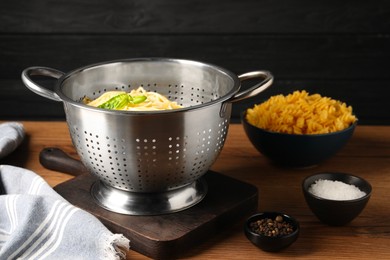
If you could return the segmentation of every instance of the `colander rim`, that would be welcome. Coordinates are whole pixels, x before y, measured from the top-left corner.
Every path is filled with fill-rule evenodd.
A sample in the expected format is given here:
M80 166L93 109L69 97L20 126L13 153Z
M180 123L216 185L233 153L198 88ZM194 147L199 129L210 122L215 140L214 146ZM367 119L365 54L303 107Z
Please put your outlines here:
M58 79L54 87L54 90L63 102L65 102L77 107L98 112L113 114L151 114L172 113L176 113L185 111L198 109L214 105L214 104L226 102L236 94L237 94L241 87L241 82L237 75L229 70L217 65L194 60L173 58L151 57L146 58L132 58L118 59L100 62L87 65L70 71ZM218 71L232 79L233 83L232 89L224 95L212 101L196 105L170 110L144 111L111 110L93 107L73 100L63 93L62 88L63 88L63 84L67 79L76 74L89 69L101 66L118 63L129 62L158 62L162 62L189 64L196 66L204 66Z

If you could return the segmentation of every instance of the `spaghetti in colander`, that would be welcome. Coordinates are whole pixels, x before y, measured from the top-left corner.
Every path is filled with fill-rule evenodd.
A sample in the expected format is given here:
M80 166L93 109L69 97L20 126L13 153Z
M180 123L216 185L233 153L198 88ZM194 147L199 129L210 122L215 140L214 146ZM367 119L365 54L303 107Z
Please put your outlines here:
M175 102L171 101L166 97L156 92L146 91L144 88L140 87L132 90L128 93L124 91L108 91L103 94L95 100L92 100L88 98L84 98L83 102L88 105L101 108L119 110L137 111L160 110L167 110L181 108L183 107Z
M282 95L273 96L263 103L256 105L252 108L247 109L246 114L246 120L251 124L259 128L271 131L290 134L321 134L339 131L345 129L355 122L357 119L352 113L352 107L346 105L346 103L316 94L311 95L304 90L302 91L296 91L286 96Z

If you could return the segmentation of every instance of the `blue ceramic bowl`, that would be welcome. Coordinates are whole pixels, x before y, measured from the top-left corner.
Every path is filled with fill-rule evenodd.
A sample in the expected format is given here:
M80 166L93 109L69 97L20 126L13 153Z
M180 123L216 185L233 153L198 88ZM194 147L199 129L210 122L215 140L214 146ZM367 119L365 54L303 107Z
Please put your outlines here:
M302 188L305 199L309 207L316 217L323 223L334 226L340 226L348 224L360 214L368 202L371 194L372 188L368 182L362 178L350 174L340 173L319 173L303 179ZM340 181L348 184L352 184L359 188L362 191L366 193L366 195L360 198L351 200L335 200L325 199L312 194L309 190L309 187L319 179L325 180Z
M244 230L246 237L256 246L265 251L272 252L276 252L286 248L296 241L299 235L300 227L298 221L294 219L294 218L283 213L277 212L264 212L255 214L248 218L245 223ZM282 216L284 221L290 224L293 228L293 232L287 235L273 237L264 235L258 233L253 231L251 227L251 223L266 218L274 219L278 216Z
M304 135L279 133L266 130L256 127L248 123L245 116L245 112L241 114L241 120L245 131L249 139L257 150L272 161L280 165L296 167L308 167L317 165L335 155L348 141L352 136L357 124L356 122L349 127L341 131L325 134L316 134Z

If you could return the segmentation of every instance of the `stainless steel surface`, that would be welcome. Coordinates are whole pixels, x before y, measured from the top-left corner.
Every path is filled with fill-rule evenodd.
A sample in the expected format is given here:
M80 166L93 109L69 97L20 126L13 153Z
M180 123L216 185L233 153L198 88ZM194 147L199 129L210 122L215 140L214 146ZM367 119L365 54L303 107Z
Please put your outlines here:
M273 82L273 78L271 74L267 71L252 71L254 72L250 72L239 75L238 78L242 81L248 80L256 78L262 78L265 80L253 86L247 90L239 93L229 100L231 102L235 102L249 98L255 96L259 94L270 86Z
M30 79L30 76L45 76L57 79L58 79L65 74L64 73L55 69L44 67L32 67L28 68L22 72L22 80L25 85L32 91L42 96L50 99L56 101L62 101L56 93L50 90L44 88L39 85L38 85Z
M131 192L127 192L110 186L100 181L94 183L91 189L92 196L98 203L102 207L115 212L123 214L136 215L156 215L177 212L193 206L201 201L206 196L207 190L207 184L201 177L199 179L186 186L173 190L162 192L147 193Z
M160 193L176 190L194 183L208 171L223 147L229 126L232 102L253 96L271 85L273 79L271 74L266 71L251 72L238 76L223 68L199 62L184 60L147 58L115 61L92 65L75 70L59 78L50 99L56 95L63 101L68 125L72 140L81 159L89 171L100 179L105 186L133 193ZM84 97L96 98L106 91L119 90L129 91L140 86L150 91L155 91L184 106L184 108L170 111L145 112L116 111L93 108L80 103ZM28 88L39 94L45 91L36 91L42 87L33 82L29 75L42 73L45 68L27 68L22 74L23 80ZM258 78L262 81L247 90L239 92L241 84L240 77L244 80ZM49 97L46 92L43 96Z

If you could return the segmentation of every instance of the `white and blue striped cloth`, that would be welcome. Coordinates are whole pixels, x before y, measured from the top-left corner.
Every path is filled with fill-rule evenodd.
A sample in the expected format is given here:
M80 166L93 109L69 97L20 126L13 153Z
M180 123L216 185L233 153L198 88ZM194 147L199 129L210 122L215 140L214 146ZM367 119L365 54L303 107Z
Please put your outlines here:
M8 122L0 124L0 159L4 157L12 152L20 145L23 140L25 136L24 128L22 123L17 122Z
M93 215L70 204L50 187L43 178L31 171L23 168L7 165L0 165L0 260L27 259L80 259L84 260L113 259L122 259L126 257L126 253L129 249L129 240L120 234L113 234ZM5 123L0 125L0 158L5 156L15 150L24 137L24 130L22 125L18 123Z
M70 204L59 195L39 176L33 172L22 168L6 165L0 165L0 183L3 193L0 197L0 260L23 259L120 259L126 258L126 252L129 248L129 240L120 234L113 234L93 215Z

